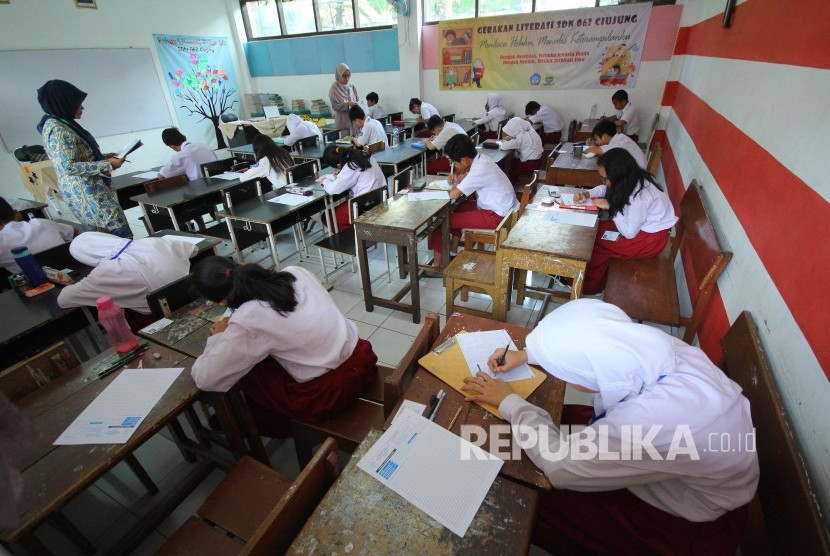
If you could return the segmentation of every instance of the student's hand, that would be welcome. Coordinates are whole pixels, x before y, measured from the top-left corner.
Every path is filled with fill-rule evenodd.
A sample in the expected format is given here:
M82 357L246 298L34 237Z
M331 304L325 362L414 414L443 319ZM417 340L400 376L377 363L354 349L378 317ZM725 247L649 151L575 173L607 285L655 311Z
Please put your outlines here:
M573 194L573 202L576 204L581 203L585 201L590 198L590 194L588 192L582 191L584 192L577 192Z
M488 360L488 367L491 371L496 373L508 371L522 364L527 362L527 352L524 350L518 351L508 350L503 365L499 365L498 363L505 351L505 348L499 348L492 354Z
M108 160L111 165L113 169L117 169L121 167L124 163L124 159L120 159L115 157L112 157L108 159Z
M464 384L461 389L467 394L465 400L468 401L477 401L490 404L498 407L505 398L514 392L509 383L493 378L481 371L476 377L464 377Z
M210 331L210 336L223 332L227 329L229 322L229 318L223 317L213 325Z
M103 154L103 157L109 159L109 158L113 158L115 157L117 153L113 152L111 152Z
M594 200L594 204L600 209L604 209L606 210L610 209L610 204L607 199L603 198L597 198L595 199Z
M602 155L603 153L601 147L597 146L592 146L589 148L584 150L584 152L588 153L592 153L598 155Z
M457 184L458 180L456 174L450 174L447 178L447 180L448 184L453 185Z

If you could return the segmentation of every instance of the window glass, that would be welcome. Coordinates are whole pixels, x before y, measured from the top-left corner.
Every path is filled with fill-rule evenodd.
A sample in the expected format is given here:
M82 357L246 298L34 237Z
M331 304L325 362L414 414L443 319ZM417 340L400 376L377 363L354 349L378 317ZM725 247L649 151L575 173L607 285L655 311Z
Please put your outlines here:
M436 21L469 18L475 17L475 0L424 0L425 17L425 21Z
M315 24L313 0L282 0L283 15L286 26L286 34L292 34L315 33L317 30Z
M480 0L479 5L479 17L520 13L529 13L532 9L532 4L531 0Z
M349 29L354 29L354 17L351 0L318 0L317 5L320 24L320 31L331 31Z
M536 0L536 12L546 11L572 9L595 7L595 0ZM615 3L619 0L611 0Z
M394 25L397 24L397 13L387 0L354 0L357 2L358 20L358 24L360 28Z
M273 36L281 36L281 32L276 1L277 0L260 0L245 3L246 14L250 25L251 38L257 38Z

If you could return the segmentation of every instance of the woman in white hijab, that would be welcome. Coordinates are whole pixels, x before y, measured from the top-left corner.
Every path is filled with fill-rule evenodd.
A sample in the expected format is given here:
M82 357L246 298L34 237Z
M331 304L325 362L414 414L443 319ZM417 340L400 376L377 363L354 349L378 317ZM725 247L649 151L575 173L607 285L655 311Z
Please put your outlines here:
M543 150L542 139L527 120L517 117L512 117L502 129L502 140L500 144L500 150L514 150L519 160L512 163L510 169L510 176L514 181L523 176L532 176L533 172L541 167Z
M284 145L290 147L296 144L299 140L314 136L318 136L318 143L322 145L323 141L323 134L317 125L312 122L302 120L297 114L289 114L287 118L286 125L289 135L284 138Z
M623 554L734 554L746 520L746 504L754 497L759 475L749 404L739 386L726 377L701 351L657 329L633 322L617 307L598 300L584 299L569 302L546 317L529 336L525 351L508 351L504 365L497 365L503 350L499 348L488 363L498 373L524 362L541 366L545 371L583 391L593 392L593 418L583 431L560 431L548 413L513 394L509 384L483 374L465 380L470 399L496 404L529 457L548 477L555 488L540 501L533 542L553 554L592 552ZM576 457L574 438L586 439L595 450L591 457ZM522 442L521 438L540 438L539 442ZM720 451L728 443L732 449Z
M169 236L134 240L123 239L114 235L98 232L87 232L79 235L70 243L70 253L77 261L94 268L87 276L77 283L63 288L58 297L58 306L65 307L95 306L97 299L103 296L110 296L120 308L133 310L141 315L150 315L150 310L146 298L147 294L189 274L191 257L199 251L195 245ZM140 324L148 319L137 319L132 325Z
M500 96L496 93L489 93L487 101L485 105L486 115L481 118L474 121L477 126L485 126L486 131L479 134L480 140L493 139L497 139L497 135L499 123L506 118L506 111L502 103Z
M348 134L355 135L348 113L350 108L358 103L359 99L355 86L350 83L351 72L349 66L344 63L341 63L336 66L335 80L331 86L329 92L329 98L335 114L335 124L339 130L347 130Z

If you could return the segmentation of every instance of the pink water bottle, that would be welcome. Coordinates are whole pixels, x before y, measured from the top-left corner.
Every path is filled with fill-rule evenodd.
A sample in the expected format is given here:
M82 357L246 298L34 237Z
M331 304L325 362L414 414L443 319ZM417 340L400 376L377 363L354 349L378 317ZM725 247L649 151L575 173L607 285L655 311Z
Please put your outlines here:
M137 340L128 325L122 309L117 306L109 296L105 296L97 299L98 320L108 333L111 342L119 354L127 353L137 347Z

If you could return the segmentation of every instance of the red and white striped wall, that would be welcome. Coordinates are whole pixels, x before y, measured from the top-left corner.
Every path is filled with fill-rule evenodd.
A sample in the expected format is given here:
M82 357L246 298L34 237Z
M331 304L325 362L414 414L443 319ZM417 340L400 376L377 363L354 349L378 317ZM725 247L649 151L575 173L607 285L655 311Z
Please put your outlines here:
M663 100L664 129L659 135L665 145L660 174L675 205L692 179L698 179L703 187L705 201L723 242L735 255L720 280L708 316L699 334L700 345L716 362L721 356L719 340L742 310L749 310L757 322L783 397L803 447L824 509L830 508L830 390L830 174L826 129L830 102L830 5L822 0L747 0L737 5L731 29L721 25L725 0L685 0L678 39Z

